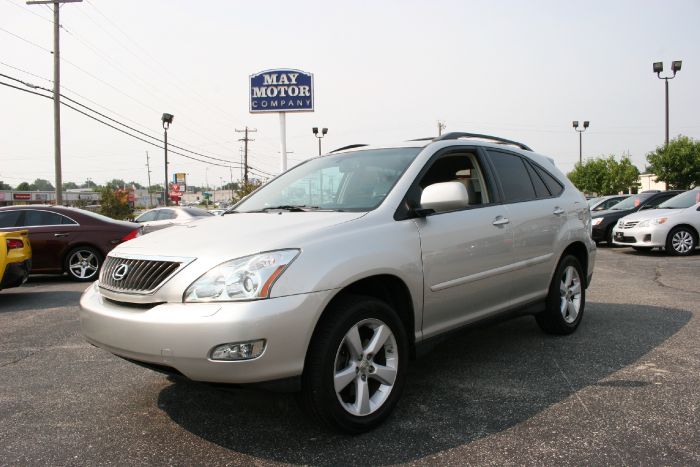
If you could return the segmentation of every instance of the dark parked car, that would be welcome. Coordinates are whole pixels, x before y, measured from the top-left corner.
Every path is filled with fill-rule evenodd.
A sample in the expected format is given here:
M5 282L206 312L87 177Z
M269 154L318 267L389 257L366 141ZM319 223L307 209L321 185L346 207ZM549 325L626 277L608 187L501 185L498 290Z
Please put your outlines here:
M68 273L69 277L77 281L89 281L97 279L99 270L106 255L117 245L140 235L141 227L135 223L119 221L87 211L73 208L38 205L0 207L0 231L11 231L19 228L28 230L33 253L31 273Z
M629 214L642 210L653 209L663 202L683 192L683 190L669 190L667 191L656 191L644 192L631 196L615 205L608 210L595 212L592 212L592 238L597 243L604 241L612 247L612 234L613 228L619 219Z

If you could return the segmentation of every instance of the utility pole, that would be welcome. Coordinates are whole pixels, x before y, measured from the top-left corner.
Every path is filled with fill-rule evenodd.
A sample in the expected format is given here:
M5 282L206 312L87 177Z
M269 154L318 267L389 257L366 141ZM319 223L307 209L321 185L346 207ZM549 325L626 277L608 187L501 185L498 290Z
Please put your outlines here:
M245 137L238 140L240 141L244 141L244 159L243 163L244 171L244 183L247 187L248 181L248 141L255 141L247 136L249 132L257 132L257 129L250 129L246 126L244 130L235 129L235 132L241 133L245 133Z
M146 163L147 168L148 180L148 185L149 201L150 199L149 205L150 209L153 205L153 198L151 190L151 180L150 176L151 172L150 167L149 154L147 150L146 152L147 164Z
M56 198L56 205L63 205L63 199L62 175L61 160L61 143L60 120L60 46L59 33L60 29L59 14L60 4L67 3L82 2L82 0L28 0L27 5L38 4L53 4L53 18L54 22L53 27L53 37L54 41L53 60L54 74L53 85L54 134L55 176Z
M446 128L446 124L444 122L440 121L437 122L438 130L438 136L440 136L442 135L442 131Z

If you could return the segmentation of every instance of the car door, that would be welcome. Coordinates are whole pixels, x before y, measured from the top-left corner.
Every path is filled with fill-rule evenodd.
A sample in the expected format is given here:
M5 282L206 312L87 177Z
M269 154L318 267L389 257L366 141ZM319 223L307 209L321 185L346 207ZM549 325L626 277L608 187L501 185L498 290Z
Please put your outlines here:
M424 277L424 299L423 332L426 338L478 319L503 308L510 301L510 277L506 270L512 261L512 234L507 220L508 214L505 206L498 204L495 186L483 161L483 154L474 148L470 151L460 148L439 153L426 165L426 169L418 178L413 190L419 200L422 189L431 184L449 181L459 181L466 185L470 198L469 208L452 211L434 213L415 220L420 236Z
M37 209L27 209L22 211L23 216L19 219L20 225L28 230L33 253L32 266L32 271L39 272L61 271L63 267L63 262L68 246L79 231L79 225L73 220L58 213Z
M575 215L560 196L564 188L555 179L542 168L520 155L506 151L488 149L488 153L509 211L510 226L514 237L513 252L512 294L513 305L526 303L546 295L551 275L557 260L554 249L568 215Z

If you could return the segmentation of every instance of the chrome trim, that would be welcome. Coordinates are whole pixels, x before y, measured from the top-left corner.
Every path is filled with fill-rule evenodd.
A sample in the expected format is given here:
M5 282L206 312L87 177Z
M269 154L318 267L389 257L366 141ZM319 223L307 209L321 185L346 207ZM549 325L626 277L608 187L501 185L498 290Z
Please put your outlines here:
M431 291L435 292L477 281L528 267L545 262L553 257L553 253L548 253L548 254L522 261L508 265L496 268L471 275L443 282L430 287Z
M113 300L133 301L130 299L124 300L125 296L151 296L173 277L197 258L183 257L124 254L109 254L105 260L100 276L99 287L101 292L104 296ZM137 275L132 278L127 276L123 281L118 281L118 285L109 283L113 280L112 276L116 269L123 264L120 260L138 262L131 273ZM158 278L157 282L145 288L140 287L148 280L154 277ZM178 264L174 270L168 270L173 264ZM164 277L159 278L160 274Z

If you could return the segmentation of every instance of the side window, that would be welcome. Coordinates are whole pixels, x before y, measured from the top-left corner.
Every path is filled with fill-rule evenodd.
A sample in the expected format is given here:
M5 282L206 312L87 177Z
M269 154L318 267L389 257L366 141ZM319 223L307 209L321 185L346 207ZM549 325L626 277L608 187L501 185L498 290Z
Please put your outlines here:
M174 219L176 218L176 214L173 210L169 209L162 209L157 212L157 216L156 220L169 220Z
M550 193L545 184L538 174L535 171L531 164L527 163L525 164L533 184L537 198L547 198L551 196Z
M24 226L44 226L61 225L63 216L61 216L58 214L46 211L30 210L25 211L25 215L23 223Z
M504 192L506 203L532 200L536 198L535 191L526 167L523 160L519 156L493 151L489 151Z
M75 225L78 223L65 216L62 216L61 214L61 224L64 225Z
M21 215L22 211L11 211L7 212L0 212L0 228L13 227L18 226L18 222Z
M489 203L490 199L486 183L480 166L478 160L474 154L460 154L458 155L450 155L437 159L431 166L421 179L419 183L420 189L436 183L449 182L457 181L463 184L467 191L469 199L469 205L480 205Z
M534 166L535 171L537 172L545 183L551 194L556 197L560 195L563 191L563 187L561 183L554 177L544 170L536 166Z
M147 222L154 221L156 218L157 211L148 211L140 216L135 220L138 222Z

